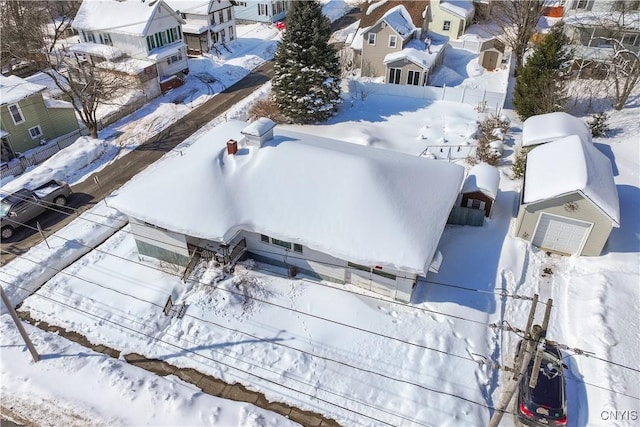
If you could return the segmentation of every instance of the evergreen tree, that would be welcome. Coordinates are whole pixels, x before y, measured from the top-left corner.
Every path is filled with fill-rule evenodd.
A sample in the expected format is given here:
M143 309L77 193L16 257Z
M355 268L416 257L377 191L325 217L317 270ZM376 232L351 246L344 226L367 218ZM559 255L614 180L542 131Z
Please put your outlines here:
M319 2L314 1L293 1L287 17L286 30L276 53L274 69L276 73L272 83L273 97L278 107L283 114L298 123L309 123L323 121L334 115L341 100L340 93L340 68L336 52L328 43L331 33L330 23L323 14Z
M564 110L564 104L567 98L565 84L571 52L567 49L566 42L563 32L562 25L556 25L536 47L531 56L519 71L517 76L514 97L514 104L515 110L522 120L535 115Z

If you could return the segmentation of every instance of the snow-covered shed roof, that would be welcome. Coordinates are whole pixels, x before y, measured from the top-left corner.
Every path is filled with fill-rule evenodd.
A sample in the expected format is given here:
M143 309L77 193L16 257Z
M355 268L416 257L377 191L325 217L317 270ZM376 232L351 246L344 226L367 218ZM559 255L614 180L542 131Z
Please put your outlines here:
M474 14L475 9L472 2L468 0L440 0L440 8L462 19L467 20L472 18Z
M87 30L111 33L125 33L139 36L146 35L148 26L155 16L159 16L159 19L174 19L182 25L186 22L161 0L154 1L128 0L83 0L81 5L72 23L72 27L77 30ZM162 13L158 13L162 8Z
M578 135L584 142L591 142L591 132L587 124L582 120L564 112L554 112L530 117L524 121L522 131L522 146L532 146L556 140L571 135Z
M339 258L367 265L377 265L424 275L431 263L451 209L456 200L463 179L464 169L460 166L386 150L274 128L274 137L259 148L246 146L230 157L225 149L228 139L240 141L246 122L233 120L216 126L179 154L166 157L141 173L117 192L113 205L129 216L187 235L215 241L228 241L240 230L246 230L301 244Z
M618 195L612 172L611 161L590 142L584 142L578 135L572 135L565 138L551 142L535 148L527 155L523 202L532 203L553 198L575 192L580 192L602 210L611 220L614 226L618 227L620 219Z
M479 191L495 200L498 190L500 179L500 173L498 169L490 165L483 163L479 163L471 168L463 185L462 193L467 193Z
M402 59L406 59L423 68L428 70L433 64L438 57L438 53L444 45L442 44L431 44L430 52L426 50L426 47L424 42L417 40L411 40L406 46L405 48L400 51L391 53L386 55L383 61L386 64Z
M46 90L48 88L43 85L32 83L24 79L17 76L0 76L0 104L4 105L16 103L25 98L39 92Z

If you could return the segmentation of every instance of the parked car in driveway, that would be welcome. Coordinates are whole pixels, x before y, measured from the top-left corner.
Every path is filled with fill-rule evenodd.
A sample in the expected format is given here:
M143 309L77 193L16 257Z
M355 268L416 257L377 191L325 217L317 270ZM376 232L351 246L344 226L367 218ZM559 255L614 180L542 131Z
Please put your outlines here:
M562 356L557 346L547 342L542 344L544 348L542 360L540 365L537 383L535 389L529 386L531 376L534 365L534 358L532 357L528 367L519 384L517 402L517 418L520 423L529 426L565 426L567 422L567 406L564 370L565 366L562 361ZM517 355L522 349L523 341L519 341Z
M27 222L43 213L51 208L65 206L72 191L67 183L59 180L52 180L40 186L33 190L23 189L8 195L0 200L0 234L3 239L8 239L12 237L16 229L22 226Z

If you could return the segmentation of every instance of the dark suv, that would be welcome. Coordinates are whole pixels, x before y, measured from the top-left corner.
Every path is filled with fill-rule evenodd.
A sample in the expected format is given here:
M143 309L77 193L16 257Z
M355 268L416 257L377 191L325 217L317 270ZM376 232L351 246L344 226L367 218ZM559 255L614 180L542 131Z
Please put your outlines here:
M567 409L564 372L566 366L562 362L562 357L558 348L548 342L543 344L544 350L536 387L534 388L529 387L535 357L532 357L528 367L519 385L517 401L517 420L528 426L565 426L567 422ZM524 344L521 340L517 350L518 354Z

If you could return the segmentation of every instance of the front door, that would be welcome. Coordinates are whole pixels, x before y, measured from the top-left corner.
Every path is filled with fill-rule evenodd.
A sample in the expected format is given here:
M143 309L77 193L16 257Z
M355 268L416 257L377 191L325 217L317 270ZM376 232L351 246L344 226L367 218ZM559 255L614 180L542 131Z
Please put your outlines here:
M12 148L11 147L8 136L4 136L1 138L0 155L1 162L7 162L11 160L16 157L14 152Z

